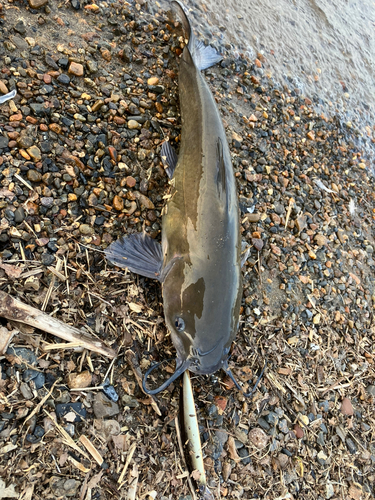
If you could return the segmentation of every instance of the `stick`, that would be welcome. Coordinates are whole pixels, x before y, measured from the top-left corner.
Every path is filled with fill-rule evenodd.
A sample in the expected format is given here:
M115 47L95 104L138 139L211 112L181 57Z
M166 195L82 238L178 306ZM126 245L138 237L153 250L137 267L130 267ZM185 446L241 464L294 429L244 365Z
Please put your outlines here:
M0 290L0 316L12 320L19 321L52 334L69 342L74 342L89 350L96 352L108 357L112 358L116 356L115 351L105 345L102 341L95 339L87 333L77 328L68 325L31 306L20 301L14 298L10 295Z

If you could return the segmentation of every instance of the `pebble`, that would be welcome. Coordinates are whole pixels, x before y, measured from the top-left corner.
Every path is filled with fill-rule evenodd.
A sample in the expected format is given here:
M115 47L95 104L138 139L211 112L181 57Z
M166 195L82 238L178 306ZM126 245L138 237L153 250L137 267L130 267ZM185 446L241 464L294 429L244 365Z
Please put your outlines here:
M264 449L267 445L269 440L269 436L260 428L254 428L250 430L249 435L249 439L252 444L259 449Z
M26 400L30 400L34 398L33 393L32 393L28 384L24 382L23 381L20 385L20 390L22 394L22 395Z
M32 182L40 182L42 179L42 174L39 172L35 170L28 170L27 175L27 179Z
M86 410L83 404L78 402L76 403L61 403L56 405L56 413L59 418L63 417L67 414L71 412L75 413L76 415L74 421L75 422L81 422L83 418L84 420L86 417Z
M108 398L102 393L96 393L93 404L93 408L95 416L98 419L115 416L120 412L118 404L112 401Z
M89 225L85 224L81 224L79 228L80 233L83 235L92 235L94 232L94 228Z
M341 412L345 415L352 416L354 413L353 407L351 402L348 398L344 398L341 404Z
M91 387L92 378L92 375L90 371L87 370L80 373L70 373L67 377L67 383L70 389L77 388Z
M346 438L346 442L348 449L351 454L355 454L358 451L356 446L354 442L351 438Z
M41 372L31 369L26 369L23 374L23 378L24 382L28 382L32 381L35 385L35 387L37 390L43 387L43 386L45 382L45 375Z
M368 385L366 388L366 392L371 396L375 397L375 385Z
M129 129L139 129L141 128L141 124L137 121L133 119L132 119L128 121L127 125Z
M76 497L78 490L81 485L81 482L74 479L67 479L56 476L51 478L49 484L53 494L58 498L64 498L65 496L70 497Z
M116 210L121 211L124 209L124 201L120 196L116 195L115 196L113 200L113 206Z
M84 72L84 68L82 64L71 61L68 72L76 76L83 76Z
M37 361L35 354L30 349L21 347L9 347L6 352L7 355L14 356L16 361L15 366L20 369L26 369L26 365L21 361L23 361L28 365L35 365Z
M128 406L130 408L135 408L139 406L139 404L138 400L128 395L123 395L121 398L122 402L124 406Z

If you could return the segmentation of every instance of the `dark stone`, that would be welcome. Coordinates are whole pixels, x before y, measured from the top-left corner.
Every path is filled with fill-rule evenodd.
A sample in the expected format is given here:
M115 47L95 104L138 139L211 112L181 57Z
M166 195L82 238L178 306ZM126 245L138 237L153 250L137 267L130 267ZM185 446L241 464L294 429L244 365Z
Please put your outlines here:
M39 143L39 146L42 153L47 153L51 151L52 149L52 143L49 141L44 141Z
M61 57L63 58L60 58L57 62L63 69L67 69L69 64L69 60L67 58Z
M41 257L41 263L46 266L52 265L53 264L55 260L55 256L51 254L46 252L47 253L43 253Z
M24 361L29 365L35 365L37 360L37 359L34 353L29 349L21 347L9 347L6 352L7 355L11 355L14 356L19 359L20 363L15 364L16 367L22 369L26 368L22 361Z
M33 112L36 116L43 116L48 115L51 113L51 109L48 107L46 107L44 103L30 103L30 107Z
M70 0L72 6L75 10L79 10L81 6L80 7L80 2L77 0Z
M45 377L43 373L32 369L27 369L23 374L23 379L26 383L27 382L33 381L37 390L43 387L45 382Z
M247 448L244 447L238 450L238 454L241 458L241 462L245 465L247 465L251 463L251 459L248 452Z
M41 441L41 438L36 436L32 434L27 434L26 438L26 442L27 441L33 444L37 443Z
M74 124L74 121L66 117L62 117L61 120L64 125L69 128L70 126Z
M68 413L72 411L76 413L76 417L74 421L75 422L81 422L83 418L84 420L86 417L86 410L83 404L81 403L68 403L64 404L57 404L56 407L56 413L59 418L61 418Z
M47 54L45 57L45 60L46 64L56 70L59 70L59 68L58 66L52 57Z
M9 139L7 137L0 135L0 149L2 149L8 147L9 141Z
M62 84L67 85L70 83L70 77L67 75L63 73L57 77L57 81Z
M25 218L25 212L22 206L18 206L14 213L14 221L18 224L22 222Z
M43 428L40 426L36 426L34 432L34 434L35 436L40 438L44 436L45 432Z
M112 385L104 385L103 390L104 394L110 399L115 402L117 402L119 398L119 397L114 388Z
M351 454L355 454L357 452L357 448L352 439L350 438L346 438L346 442L347 446L348 449Z
M23 21L21 20L20 19L14 27L14 30L20 34L23 35L27 34L26 33L26 28Z

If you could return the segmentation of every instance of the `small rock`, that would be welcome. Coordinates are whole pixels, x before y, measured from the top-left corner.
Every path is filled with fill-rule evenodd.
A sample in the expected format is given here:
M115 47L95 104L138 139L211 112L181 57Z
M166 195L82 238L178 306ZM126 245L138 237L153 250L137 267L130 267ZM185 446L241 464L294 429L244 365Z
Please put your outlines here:
M368 387L367 385L366 391L369 395L375 397L375 385L369 385Z
M81 422L83 418L84 420L86 417L86 410L82 403L76 402L78 403L73 403L57 404L56 407L56 413L59 418L63 417L67 414L71 412L75 413L76 415L74 422Z
M68 85L70 82L70 77L67 75L63 73L57 77L57 81L62 84L64 85Z
M53 494L57 497L65 498L65 496L72 497L76 497L77 491L81 484L80 482L74 479L68 479L57 477L52 477L50 481L50 486Z
M128 128L131 129L139 129L141 128L141 124L139 123L135 120L129 120L127 124Z
M247 448L243 447L238 450L238 454L241 459L241 461L243 465L247 465L251 463L251 459L249 455L249 450L248 452Z
M357 447L356 446L351 438L347 438L346 441L347 446L350 453L354 455L357 451Z
M268 442L269 438L264 431L260 428L254 428L250 430L249 435L249 439L251 443L259 449L262 449L266 447Z
M81 388L90 387L92 380L92 373L87 370L80 373L72 373L67 376L67 383L70 389L71 388Z
M341 412L345 415L352 416L354 413L353 407L351 402L348 398L344 398L341 405Z
M159 78L157 77L150 77L147 81L148 85L157 85L159 82Z
M35 387L37 390L43 387L43 386L45 382L45 377L43 373L32 369L26 369L23 374L23 378L24 382L28 382L32 381L35 385Z
M118 404L113 402L102 393L99 393L95 395L93 404L93 408L95 417L99 419L116 415L120 412Z
M130 408L136 408L140 405L139 404L138 400L134 398L129 395L123 395L121 398L122 401L124 406L128 406Z
M287 466L289 461L289 457L285 454L284 453L280 453L277 458L279 465L281 469L286 469Z
M113 206L116 210L121 211L124 209L124 201L120 196L116 195L113 199Z
M8 88L5 83L1 80L0 81L0 93L5 94L7 94L9 92Z
M99 425L101 422L103 432L107 440L109 440L112 436L116 436L120 434L121 432L121 428L119 423L115 420L110 420L98 421Z
M297 424L294 427L294 431L298 439L302 439L304 435L304 432L302 428Z
M314 238L315 241L318 246L325 246L327 243L327 239L324 235L320 234L316 234Z
M9 356L14 356L16 363L15 365L17 368L24 369L26 368L25 364L21 362L23 361L29 365L35 365L37 360L35 355L30 349L19 347L11 347L7 349L6 354Z
M34 145L27 149L27 152L33 160L37 162L41 160L41 153L40 149L36 146Z
M128 176L126 179L126 185L131 188L135 186L136 185L136 181L132 176Z
M247 213L245 216L245 217L249 222L253 222L254 223L259 221L260 219L260 214L258 213Z
M27 175L28 180L34 182L40 182L42 178L42 174L39 172L35 170L28 170Z
M298 216L296 220L296 224L297 230L300 232L304 230L302 229L305 229L307 225L307 217L302 215L303 216Z
M33 9L38 9L47 4L48 2L48 0L28 0L29 6Z
M78 63L72 61L70 64L68 72L72 74L78 76L83 76L84 72L84 69L82 64Z
M42 197L40 200L42 206L49 208L53 206L54 201L53 197Z
M335 494L333 486L331 482L329 481L327 481L326 486L326 499L328 499L330 498Z
M27 383L23 382L20 385L20 389L21 393L26 400L30 400L34 397Z
M82 235L92 235L94 232L94 228L87 224L82 224L81 226L80 224L79 230Z
M4 148L8 147L9 141L7 137L0 135L0 149L4 149Z

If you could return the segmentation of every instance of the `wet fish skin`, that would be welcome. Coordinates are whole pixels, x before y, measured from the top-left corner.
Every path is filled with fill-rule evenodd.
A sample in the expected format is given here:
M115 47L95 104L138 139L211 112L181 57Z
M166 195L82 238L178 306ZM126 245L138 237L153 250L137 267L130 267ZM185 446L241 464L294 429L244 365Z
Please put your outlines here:
M240 260L239 212L234 174L224 128L214 99L206 81L191 55L195 48L189 48L190 44L184 48L179 67L179 86L182 127L181 147L173 179L171 196L162 224L162 243L165 264L178 258L163 282L163 293L165 317L180 359L184 360L190 356L196 361L189 369L197 373L214 373L227 358L230 346L237 332L242 291ZM175 320L180 317L184 320L185 329L182 333L176 329Z
M106 252L108 259L114 263L145 276L154 277L162 282L163 300L165 317L177 354L175 374L158 389L148 392L155 395L186 369L202 374L208 374L226 366L229 350L238 328L242 286L240 259L241 247L239 225L239 212L235 179L225 132L215 100L201 71L219 61L221 57L211 48L197 42L191 30L189 22L180 3L171 2L179 12L189 41L181 56L179 70L179 86L182 127L181 147L177 163L169 166L169 173L174 172L171 182L171 196L166 206L162 222L162 246L146 235L131 235L112 244ZM169 143L164 143L164 151L168 151ZM173 164L174 154L168 156Z

